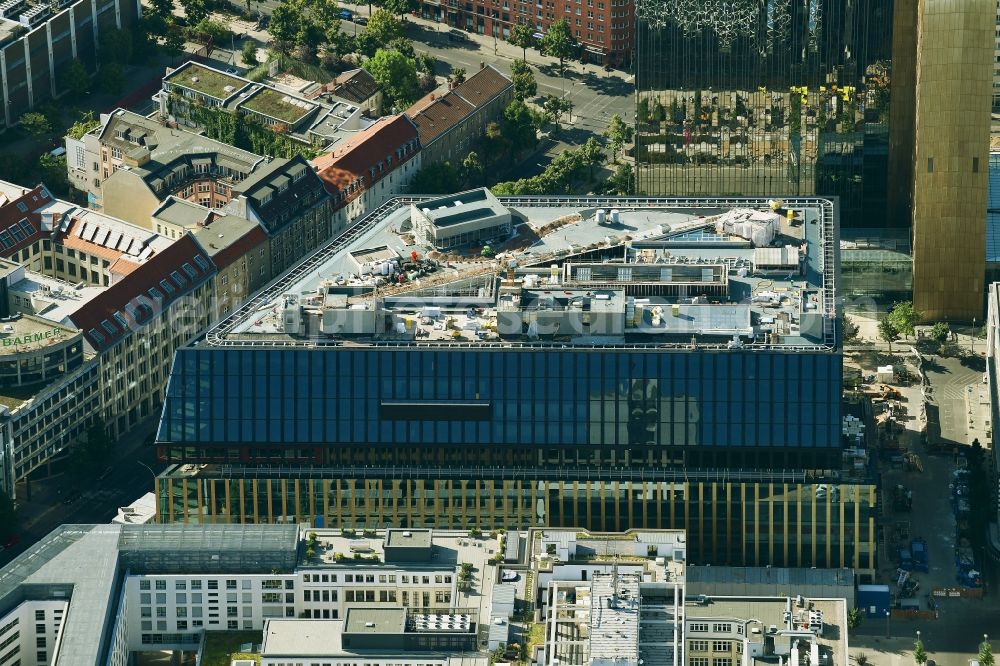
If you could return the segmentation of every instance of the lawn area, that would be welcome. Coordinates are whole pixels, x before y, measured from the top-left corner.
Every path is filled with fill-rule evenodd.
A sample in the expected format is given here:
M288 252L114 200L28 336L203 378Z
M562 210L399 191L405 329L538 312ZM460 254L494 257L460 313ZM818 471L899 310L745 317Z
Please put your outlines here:
M533 655L535 646L544 644L545 640L545 622L531 624L529 628L527 644L527 653L529 656Z
M165 79L171 83L199 92L206 94L218 99L225 99L244 86L244 81L235 77L195 64L173 73ZM227 86L231 86L235 89L231 91L224 90ZM195 77L198 81L192 81Z
M286 100L284 95L272 89L264 88L242 105L248 109L291 124L295 122L307 113L308 109Z
M262 640L263 636L261 631L211 631L206 633L204 652L201 662L203 666L229 666L232 659L251 659L260 665L260 655L256 653L241 653L240 649L243 644L250 643L256 647Z

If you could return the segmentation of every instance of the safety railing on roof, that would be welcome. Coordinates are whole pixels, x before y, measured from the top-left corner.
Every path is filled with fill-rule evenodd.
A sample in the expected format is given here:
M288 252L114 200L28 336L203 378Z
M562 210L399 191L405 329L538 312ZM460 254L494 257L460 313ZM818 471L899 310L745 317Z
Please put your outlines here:
M344 345L343 341L318 339L300 340L290 338L279 340L250 339L230 336L237 324L249 318L265 304L273 301L363 235L373 230L385 217L399 208L431 199L426 196L399 196L388 200L365 215L324 246L294 266L289 268L267 287L219 322L206 333L205 342L213 347L307 347ZM499 197L499 202L508 207L562 207L652 209L667 207L703 209L709 208L760 207L767 204L765 199L742 197L597 197L575 196L538 196ZM836 346L835 323L836 286L834 277L836 257L833 202L821 197L798 197L788 202L795 206L820 208L820 215L822 295L824 306L823 344L744 343L740 348L758 350L802 351L831 350ZM511 342L373 341L364 346L383 347L460 347L476 348L491 346L496 348L665 349L717 350L733 349L729 344L680 343L644 344L571 344L555 342Z

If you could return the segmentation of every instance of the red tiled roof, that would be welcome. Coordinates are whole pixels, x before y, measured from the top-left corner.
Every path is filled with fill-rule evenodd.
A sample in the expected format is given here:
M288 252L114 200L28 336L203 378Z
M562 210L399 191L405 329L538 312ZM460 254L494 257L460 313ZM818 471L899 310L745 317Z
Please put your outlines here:
M384 117L356 136L336 147L333 152L315 158L311 163L327 189L333 196L338 194L363 175L366 184L337 203L337 208L345 205L413 156L417 151L410 152L399 159L396 154L396 150L408 143L419 138L417 127L406 115L397 115ZM392 166L379 171L378 166L388 156L393 156ZM371 174L370 168L375 168L375 175Z
M89 343L98 351L108 348L127 335L129 331L138 329L164 310L174 301L193 290L208 279L214 271L208 257L191 237L186 234L166 248L153 256L129 274L86 303L70 316L71 321L82 330ZM165 281L170 288L162 286Z
M421 106L428 98L418 102L406 112L418 129L421 145L425 147L442 135L456 126L475 111L475 107L454 92L450 92L439 99L434 100L429 104Z
M40 185L32 189L24 188L24 193L20 196L10 200L0 206L0 256L8 257L35 242L44 236L41 229L41 216L36 211L41 207L50 203L53 199L44 186ZM31 228L30 234L21 223L22 220L27 220ZM20 204L25 210L20 209Z
M513 82L492 66L487 65L469 77L461 84L455 87L452 91L477 108L487 103L508 88L513 88Z

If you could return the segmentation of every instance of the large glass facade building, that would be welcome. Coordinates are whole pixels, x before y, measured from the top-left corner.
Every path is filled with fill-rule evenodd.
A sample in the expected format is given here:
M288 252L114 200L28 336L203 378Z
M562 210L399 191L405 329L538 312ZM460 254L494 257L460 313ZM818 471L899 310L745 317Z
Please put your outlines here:
M505 266L452 256L446 271L420 260L430 248L411 245L393 253L408 223L429 201L391 202L368 216L211 330L202 343L176 353L156 442L159 457L172 466L156 480L158 520L165 522L306 522L318 527L480 529L556 526L593 529L684 528L697 563L852 567L864 574L874 569L877 493L866 467L846 464L841 399L843 369L835 313L839 261L835 204L822 198L789 199L778 213L763 199L545 198L501 199L534 229L545 230L555 219L570 224L579 244L567 250L562 234L547 233Z
M893 0L638 0L637 5L636 72L637 101L636 130L637 191L646 195L744 195L765 196L816 195L839 197L843 229L907 227L908 215L887 216L889 166L890 84L892 73Z

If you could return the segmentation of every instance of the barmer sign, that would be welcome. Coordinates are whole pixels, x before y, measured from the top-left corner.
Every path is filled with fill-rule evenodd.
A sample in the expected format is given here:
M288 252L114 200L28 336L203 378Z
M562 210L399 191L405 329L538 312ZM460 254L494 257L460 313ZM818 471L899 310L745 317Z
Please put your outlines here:
M17 337L9 337L0 339L0 347L4 348L11 347L18 347L44 341L51 338L56 337L62 332L61 329L54 328L52 329Z

